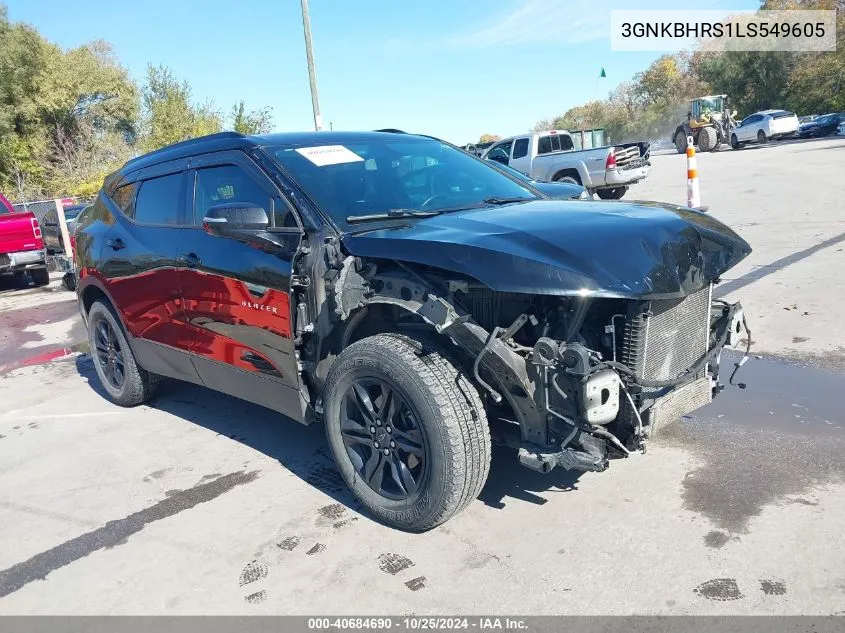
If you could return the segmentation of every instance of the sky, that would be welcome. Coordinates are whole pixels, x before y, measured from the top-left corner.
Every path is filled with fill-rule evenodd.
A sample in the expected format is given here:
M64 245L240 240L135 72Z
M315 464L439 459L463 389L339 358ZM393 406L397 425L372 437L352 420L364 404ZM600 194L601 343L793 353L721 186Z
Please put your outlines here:
M394 128L437 136L459 144L477 140L483 132L511 136L530 130L539 120L551 118L591 99L604 98L611 89L647 67L660 53L610 51L610 10L633 8L624 0L309 0L319 100L324 126L347 130ZM115 0L0 0L8 5L9 19L33 24L48 40L69 49L97 39L109 41L134 80L142 81L147 64L164 64L190 83L196 102L210 100L224 113L243 98L248 108L272 107L275 132L314 129L299 0L147 0L138 3ZM759 0L708 0L707 5L687 0L640 0L637 9L757 8ZM608 77L598 78L602 67Z

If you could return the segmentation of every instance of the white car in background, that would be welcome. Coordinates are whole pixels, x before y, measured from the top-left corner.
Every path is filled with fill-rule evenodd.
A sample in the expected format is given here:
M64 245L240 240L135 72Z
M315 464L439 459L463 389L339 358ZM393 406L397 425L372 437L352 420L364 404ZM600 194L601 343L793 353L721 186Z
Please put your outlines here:
M731 133L731 146L736 149L747 143L762 143L795 135L799 125L797 116L792 112L784 110L765 110L753 114L742 120Z

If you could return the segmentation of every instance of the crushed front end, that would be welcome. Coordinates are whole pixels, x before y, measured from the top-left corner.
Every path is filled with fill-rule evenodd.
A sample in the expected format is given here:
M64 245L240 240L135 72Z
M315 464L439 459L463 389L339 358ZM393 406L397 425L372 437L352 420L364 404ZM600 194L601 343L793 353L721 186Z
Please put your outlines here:
M449 297L472 317L472 321L458 319L446 329L460 343L462 330L471 329L473 320L487 332L483 348L475 351L474 375L489 397L488 417L498 421L505 442L518 445L522 464L546 473L556 466L572 469L600 471L607 468L609 457L624 457L644 447L644 441L658 429L709 403L723 387L719 382L719 364L722 348L750 342L742 307L713 298L711 283L681 298L641 300L570 297L530 297L514 293L498 293L469 285L451 284L457 290Z
M585 317L579 333L568 340L540 337L528 355L529 373L534 384L538 412L547 419L549 443L544 447L520 446L520 459L524 465L546 472L555 466L585 470L605 470L610 456L626 456L637 450L644 450L644 441L657 430L676 421L682 416L707 404L723 388L719 381L719 362L723 346L740 346L742 333L749 337L740 303L731 304L712 298L712 286L708 285L684 298L643 301L616 302L619 311L609 315L600 305L591 306L598 312L592 319Z

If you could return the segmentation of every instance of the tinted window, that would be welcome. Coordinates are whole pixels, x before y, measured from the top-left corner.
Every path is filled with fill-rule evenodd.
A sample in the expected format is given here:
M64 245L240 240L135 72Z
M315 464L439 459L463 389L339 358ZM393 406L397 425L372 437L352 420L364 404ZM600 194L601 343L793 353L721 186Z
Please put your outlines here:
M312 137L303 143L267 148L271 155L316 204L340 226L347 226L347 216L381 214L393 209L437 211L482 206L487 198L516 198L535 199L536 195L502 172L462 151L434 139L396 135L349 135L342 146L329 133L324 137ZM323 154L333 155L328 162L323 158Z
M182 172L157 178L145 180L141 183L136 200L134 217L136 222L157 225L178 225L183 223L180 212L182 197L184 195L183 178Z
M127 216L132 217L134 216L134 199L136 188L136 183L132 183L117 188L112 195L112 199L119 209L124 212Z
M522 139L518 139L514 142L513 153L512 159L516 159L524 157L528 154L529 139L524 138Z
M554 134L549 136L541 137L538 143L538 148L546 151L538 151L538 153L546 153L573 149L573 145L572 140L569 136L565 135Z
M506 149L503 147L494 147L489 153L486 158L489 160L493 160L503 164L507 165L509 161L509 156Z
M209 208L216 205L239 202L252 204L261 207L266 211L269 219L273 214L274 208L277 216L275 226L284 227L284 226L297 227L295 220L287 217L287 208L279 202L275 204L272 196L244 169L234 164L197 170L194 210L195 222L199 224Z
M494 146L490 151L491 155L495 150L498 156L503 156L509 158L511 153L512 141L507 141Z
M549 136L541 136L538 141L538 154L544 154L552 152L551 144L551 140Z

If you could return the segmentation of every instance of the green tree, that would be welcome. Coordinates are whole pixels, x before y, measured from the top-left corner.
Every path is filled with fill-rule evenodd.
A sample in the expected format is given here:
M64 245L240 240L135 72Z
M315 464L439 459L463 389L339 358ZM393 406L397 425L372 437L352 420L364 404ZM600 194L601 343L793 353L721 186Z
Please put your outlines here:
M20 198L77 193L83 183L102 182L102 177L126 156L136 128L139 108L137 88L117 61L109 44L98 41L66 52L48 42L29 26L9 23L5 7L0 6L0 188ZM90 183L82 189L92 189Z
M744 115L762 109L786 107L789 79L795 65L795 58L793 54L785 52L758 52L738 51L717 54L701 62L699 69L701 79L710 84L715 94L728 94L736 108Z
M143 114L140 147L143 152L151 151L173 143L220 131L222 127L222 117L211 103L196 105L192 103L190 86L187 81L178 81L168 67L161 65L157 66L149 65L142 93Z
M265 134L273 130L272 111L268 106L260 109L247 112L243 100L242 100L233 107L231 113L232 129L237 132L248 135Z
M502 136L495 134L491 134L485 133L480 136L478 142L481 143L493 142L501 140Z

